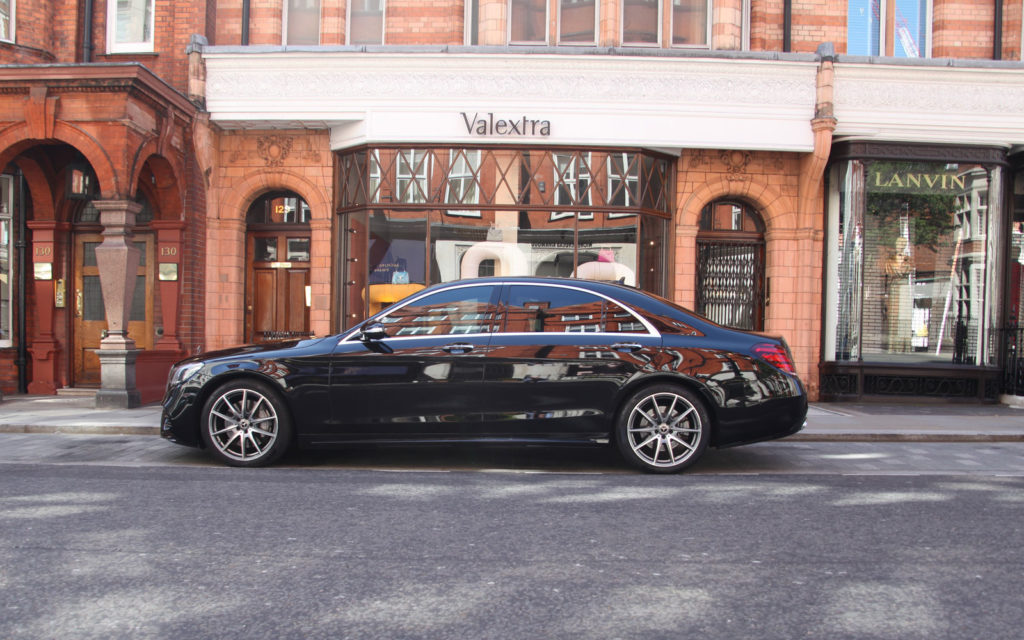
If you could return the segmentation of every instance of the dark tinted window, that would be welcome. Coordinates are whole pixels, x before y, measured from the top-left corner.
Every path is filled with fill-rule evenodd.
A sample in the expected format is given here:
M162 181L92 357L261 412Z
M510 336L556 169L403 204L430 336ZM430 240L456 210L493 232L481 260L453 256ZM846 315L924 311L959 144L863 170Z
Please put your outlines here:
M647 333L647 329L637 317L619 305L591 293L571 288L539 285L512 285L504 309L505 319L503 331L507 333L537 332L558 333Z
M389 336L436 335L487 333L493 331L495 310L494 300L496 288L492 286L468 286L440 291L415 301L388 314L381 319Z

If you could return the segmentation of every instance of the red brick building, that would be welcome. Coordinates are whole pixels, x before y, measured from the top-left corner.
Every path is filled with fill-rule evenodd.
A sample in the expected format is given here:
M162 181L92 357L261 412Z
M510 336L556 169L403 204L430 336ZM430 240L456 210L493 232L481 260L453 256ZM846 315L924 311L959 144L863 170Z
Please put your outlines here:
M1024 189L1018 153L1024 143L1021 2L858 0L784 3L771 0L306 0L4 0L0 2L0 193L0 391L11 393L100 387L98 402L129 405L158 398L170 362L196 350L347 328L396 298L438 281L496 273L618 278L693 308L723 323L786 336L812 397L923 396L995 398L1002 364L1001 327L1017 318Z

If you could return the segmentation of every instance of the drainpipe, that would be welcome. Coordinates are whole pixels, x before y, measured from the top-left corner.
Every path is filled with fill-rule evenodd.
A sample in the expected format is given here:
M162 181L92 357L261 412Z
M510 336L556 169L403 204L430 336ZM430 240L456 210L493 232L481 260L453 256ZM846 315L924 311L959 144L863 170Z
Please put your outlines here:
M994 36L993 55L993 60L1001 60L1002 38L1003 8L1003 4L1002 0L995 0Z
M82 62L87 63L92 62L93 48L92 38L93 16L93 0L85 0L83 11L83 19L84 23L82 41Z
M250 0L243 0L242 5L242 21L241 40L240 44L246 47L249 43L249 34L250 12Z
M783 52L791 52L792 46L792 0L784 0L783 7Z
M19 166L14 173L18 179L18 206L19 226L18 239L15 245L17 253L18 291L18 327L17 331L18 345L15 362L18 369L18 394L27 394L28 374L28 350L26 330L27 316L26 312L27 294L26 260L27 244L27 225L25 207L25 183L22 171Z

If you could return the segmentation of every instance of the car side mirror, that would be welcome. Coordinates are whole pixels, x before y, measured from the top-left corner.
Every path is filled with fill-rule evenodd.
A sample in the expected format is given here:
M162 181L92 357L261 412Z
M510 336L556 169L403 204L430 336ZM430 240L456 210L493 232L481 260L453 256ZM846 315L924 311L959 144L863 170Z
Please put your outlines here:
M386 329L382 323L372 323L363 328L360 333L360 341L365 342L379 341L388 337Z

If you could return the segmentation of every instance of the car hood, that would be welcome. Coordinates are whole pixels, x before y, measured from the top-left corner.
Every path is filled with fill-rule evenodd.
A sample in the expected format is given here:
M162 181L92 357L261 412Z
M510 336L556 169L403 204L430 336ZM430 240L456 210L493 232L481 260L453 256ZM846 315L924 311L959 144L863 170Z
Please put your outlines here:
M178 365L196 362L208 362L241 357L258 357L262 354L269 354L299 348L306 348L328 340L328 336L302 339L292 339L263 343L243 345L214 351L204 352L180 361Z

